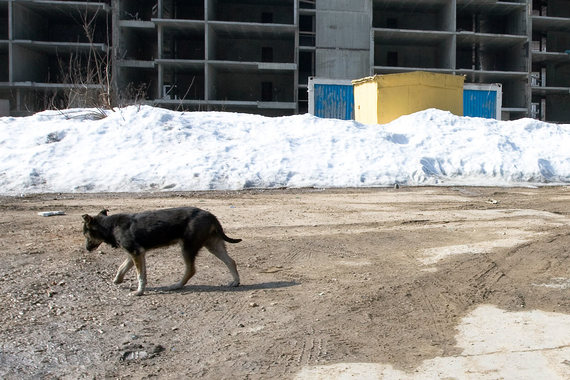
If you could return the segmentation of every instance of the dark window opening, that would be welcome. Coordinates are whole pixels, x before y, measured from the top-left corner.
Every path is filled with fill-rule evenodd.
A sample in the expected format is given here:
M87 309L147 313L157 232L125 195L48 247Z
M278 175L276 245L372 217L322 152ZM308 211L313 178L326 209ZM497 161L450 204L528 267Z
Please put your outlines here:
M273 13L269 12L262 12L261 17L261 22L264 23L273 23Z
M388 52L387 55L387 65L390 66L398 66L398 53L396 52Z
M302 31L309 32L313 32L314 30L314 16L300 15L299 16L299 30Z
M273 62L273 48L271 47L262 47L261 56L261 61L264 62Z
M262 82L261 85L261 101L272 101L273 99L273 83L271 82Z

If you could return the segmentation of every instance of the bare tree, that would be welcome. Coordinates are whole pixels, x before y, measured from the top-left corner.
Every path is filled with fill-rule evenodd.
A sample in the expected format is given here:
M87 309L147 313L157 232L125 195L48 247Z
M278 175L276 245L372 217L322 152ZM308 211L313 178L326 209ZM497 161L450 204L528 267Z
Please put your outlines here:
M105 15L105 27L106 43L96 43L97 21L100 10L90 13L86 10L79 10L77 22L81 25L87 46L86 52L78 49L66 56L58 58L61 81L64 85L62 99L56 104L52 104L52 108L59 108L62 102L65 108L80 107L94 108L101 117L106 116L105 110L112 110L115 99L112 65L112 57L109 50L110 43L108 17Z

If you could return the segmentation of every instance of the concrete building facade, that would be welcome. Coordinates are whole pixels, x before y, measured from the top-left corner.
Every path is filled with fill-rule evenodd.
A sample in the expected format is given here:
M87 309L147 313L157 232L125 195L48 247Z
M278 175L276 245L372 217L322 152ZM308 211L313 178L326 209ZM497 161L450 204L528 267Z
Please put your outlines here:
M467 83L502 83L503 120L532 117L548 121L570 122L570 0L189 0L110 0L104 1L0 0L0 112L16 115L29 113L57 103L62 93L83 89L71 104L77 106L103 85L101 78L91 78L84 71L75 74L74 66L85 67L94 54L103 62L111 62L112 71L104 78L121 98L134 98L158 106L180 109L249 112L275 116L308 112L307 82L310 76L331 79L355 79L371 75L423 70L433 72L464 75ZM84 32L87 19L91 28L89 38Z

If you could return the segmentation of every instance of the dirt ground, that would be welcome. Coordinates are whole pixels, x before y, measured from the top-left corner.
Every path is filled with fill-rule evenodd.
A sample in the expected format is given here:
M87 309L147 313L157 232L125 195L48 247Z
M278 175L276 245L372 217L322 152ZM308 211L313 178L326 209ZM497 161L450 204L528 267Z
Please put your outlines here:
M508 311L537 310L570 314L570 187L506 188L432 188L304 190L138 194L49 194L0 198L0 377L7 379L104 378L293 379L303 368L338 363L384 363L412 373L425 359L462 354L455 340L457 323L478 305L491 304ZM184 274L178 245L148 252L148 285L144 297L129 296L136 287L135 272L129 272L123 285L112 284L113 276L126 254L105 244L91 254L84 249L81 214L94 214L106 207L113 213L189 205L209 210L217 216L229 236L244 239L240 244L228 244L228 253L236 260L243 284L236 289L224 286L232 279L224 264L204 250L197 259L197 273L181 291L166 290ZM41 217L39 211L64 210L64 216Z

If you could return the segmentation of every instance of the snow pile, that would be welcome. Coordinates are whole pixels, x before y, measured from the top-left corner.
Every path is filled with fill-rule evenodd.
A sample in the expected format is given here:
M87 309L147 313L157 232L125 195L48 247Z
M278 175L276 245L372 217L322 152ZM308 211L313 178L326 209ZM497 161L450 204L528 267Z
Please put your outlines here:
M132 106L108 113L108 118L91 120L88 110L46 111L25 118L0 117L0 194L50 192L104 192L182 190L223 190L252 188L299 187L362 187L402 185L457 185L508 186L570 183L570 124L563 125L546 123L531 119L504 121L455 116L448 112L432 109L405 116L385 125L367 125L352 121L322 119L308 115L271 118L257 115L217 112L179 112L145 106Z

